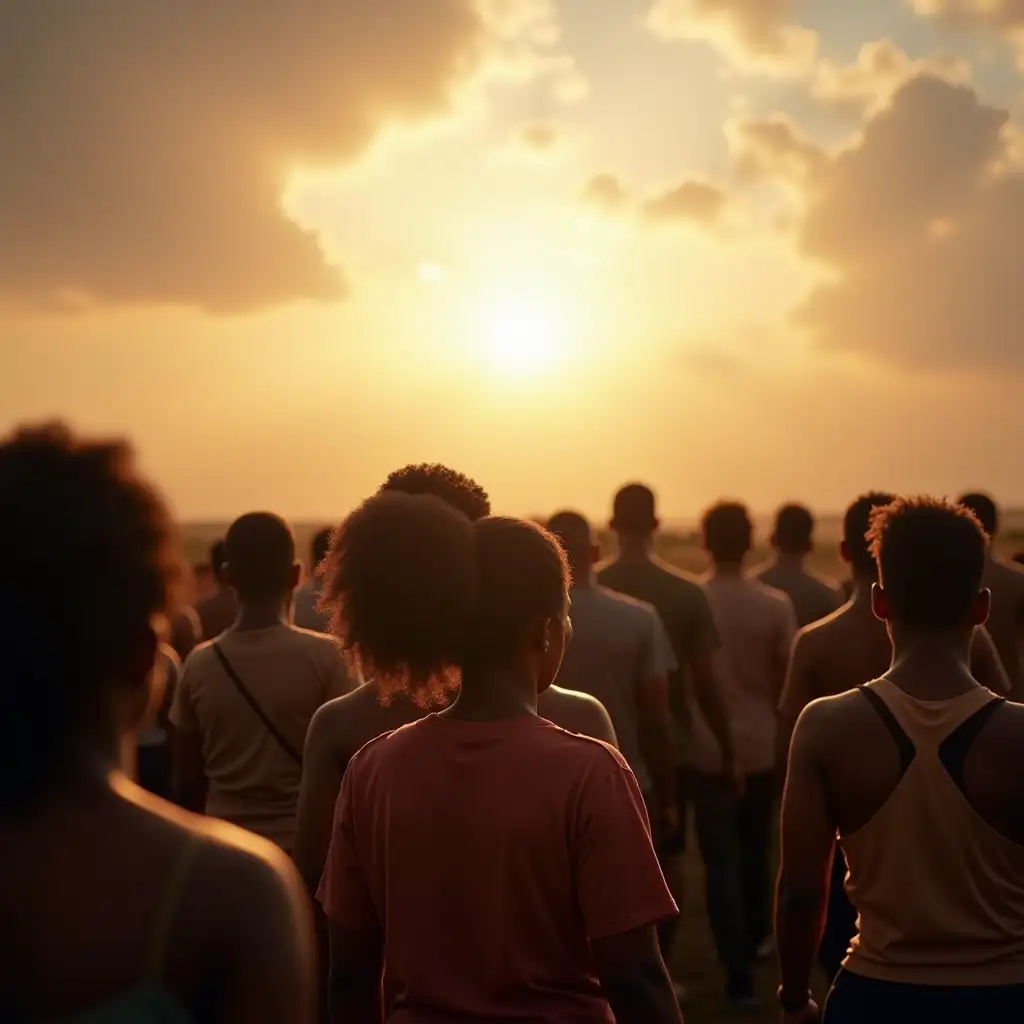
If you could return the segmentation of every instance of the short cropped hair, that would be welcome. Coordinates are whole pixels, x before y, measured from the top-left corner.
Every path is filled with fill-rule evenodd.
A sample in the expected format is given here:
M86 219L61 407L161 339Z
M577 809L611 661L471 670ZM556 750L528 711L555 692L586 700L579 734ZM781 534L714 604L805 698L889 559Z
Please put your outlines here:
M310 552L311 562L309 568L310 574L315 574L318 568L327 556L334 531L333 528L327 527L317 531L312 539Z
M266 512L256 512L243 515L230 526L225 538L227 564L230 568L232 584L242 600L262 600L274 598L287 592L291 588L296 555L295 540L290 526L279 516Z
M880 580L888 597L893 620L911 629L933 632L950 631L963 626L981 589L987 554L988 537L974 513L964 506L929 497L899 498L890 505L874 511L869 536L870 547L879 569Z
M1000 524L1000 516L998 506L992 497L987 494L979 492L964 494L959 500L958 504L967 508L974 514L989 537L993 538L997 535Z
M717 564L736 564L741 562L750 550L753 536L753 526L748 509L743 504L734 502L720 502L707 511L703 518L702 525L705 547Z
M440 499L459 511L473 523L491 514L491 504L488 494L480 484L466 475L441 464L419 464L405 467L392 473L381 487L381 492L398 492L410 495L429 495Z
M843 539L848 559L854 572L859 576L876 576L877 566L867 539L874 510L888 506L895 500L895 495L886 492L874 491L860 496L850 505L845 514L843 528Z
M585 583L592 572L593 533L590 523L582 514L571 511L562 511L553 516L547 524L547 529L560 543L566 554L575 583Z
M784 553L804 554L812 548L815 520L809 508L799 504L788 504L779 509L776 518L773 537L776 547Z
M619 533L634 535L645 535L653 532L657 524L656 507L656 497L652 489L644 484L632 483L621 488L614 497L612 528Z
M0 442L0 641L5 661L0 686L0 817L28 810L67 769L66 755L105 707L103 695L109 685L120 682L142 643L153 642L154 620L171 613L182 574L174 532L163 500L136 469L133 453L125 442L85 440L60 423L17 431Z

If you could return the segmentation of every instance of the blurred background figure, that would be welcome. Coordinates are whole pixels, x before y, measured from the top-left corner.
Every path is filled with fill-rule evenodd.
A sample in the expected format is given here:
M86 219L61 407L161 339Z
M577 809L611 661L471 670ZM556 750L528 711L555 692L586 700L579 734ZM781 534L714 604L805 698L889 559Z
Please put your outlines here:
M7 942L0 966L3 1020L164 1023L192 1021L312 1024L314 1010L308 912L293 868L276 848L240 830L182 812L131 783L122 770L118 754L146 724L145 715L161 703L158 624L172 606L181 567L171 547L172 528L162 500L135 471L131 450L118 442L86 442L59 425L18 433L0 443L0 636L5 656L0 702L0 899Z
M322 580L319 574L319 569L328 552L333 531L330 527L318 530L312 539L310 557L305 580L295 593L293 607L293 624L300 628L322 633L327 633L329 629L329 616L320 610L319 605L322 587Z
M845 601L845 595L837 582L818 575L806 567L806 560L814 549L814 517L808 508L798 504L787 504L777 512L771 543L775 553L774 562L757 573L757 577L762 583L784 593L790 598L800 627L826 617L839 608Z
M173 800L173 779L169 713L181 670L181 664L173 648L161 643L154 668L155 680L153 689L159 696L158 702L148 715L149 723L139 732L135 768L133 775L138 784L149 792L166 800Z
M742 777L738 787L722 774L722 750L696 707L694 711L694 804L698 839L705 867L708 912L719 957L727 973L726 995L733 1004L744 1009L755 1005L753 966L756 959L770 954L771 919L769 866L779 782L775 767L776 711L797 626L793 607L786 595L744 575L743 566L752 546L753 528L747 508L737 503L720 503L704 514L702 526L705 547L713 563L706 585L722 645L716 656L716 669L730 721L737 768Z
M292 531L281 518L269 513L250 513L233 522L225 538L225 579L238 595L239 611L236 623L217 640L200 646L185 662L171 709L175 743L176 794L184 807L242 826L292 852L301 775L302 751L309 722L320 705L351 690L341 651L331 638L296 628L288 621L292 598L299 574Z
M194 607L200 623L202 639L208 641L216 638L233 624L238 613L238 602L235 593L225 580L224 569L226 562L226 546L223 539L218 539L210 546L210 566L212 585L210 592L195 603Z
M998 536L1000 525L1000 513L995 501L985 493L972 493L962 496L959 503L973 512L990 538L989 554L986 564L984 584L992 593L992 606L987 626L1011 683L1011 699L1024 702L1024 670L1021 659L1024 642L1024 568L995 556L991 544Z

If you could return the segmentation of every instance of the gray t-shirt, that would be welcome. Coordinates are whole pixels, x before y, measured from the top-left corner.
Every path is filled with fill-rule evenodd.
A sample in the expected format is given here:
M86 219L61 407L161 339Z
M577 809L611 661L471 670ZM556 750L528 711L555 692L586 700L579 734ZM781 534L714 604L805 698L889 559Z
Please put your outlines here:
M621 751L635 774L642 789L649 788L649 776L640 753L636 691L638 685L666 676L676 668L676 660L661 621L653 607L593 585L576 587L572 592L573 639L568 648L557 681L560 686L590 694L600 700L611 717Z
M776 562L756 573L756 578L765 585L786 594L790 599L796 615L798 624L801 628L831 615L845 603L846 597L841 588L835 581L824 578L798 565Z

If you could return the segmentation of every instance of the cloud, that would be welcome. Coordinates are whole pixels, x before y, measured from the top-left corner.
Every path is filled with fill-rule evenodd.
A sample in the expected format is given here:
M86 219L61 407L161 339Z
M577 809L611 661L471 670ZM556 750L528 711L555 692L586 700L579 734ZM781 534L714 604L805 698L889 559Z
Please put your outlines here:
M911 0L912 6L922 16L934 18L956 27L967 28L981 27L990 29L1006 36L1017 44L1024 59L1024 0Z
M746 70L778 74L798 74L810 64L817 50L817 34L793 22L795 0L655 0L645 19L649 29L664 39L705 39L716 45L738 66Z
M875 115L854 144L829 157L806 186L808 205L799 233L800 250L828 272L794 314L818 345L834 350L860 353L917 369L1024 370L1024 274L1019 257L1019 239L1024 236L1024 177L1005 163L1007 111L981 103L974 90L931 75L920 75L900 86L888 106Z
M549 153L557 148L562 141L563 134L558 126L550 122L531 122L521 127L516 136L521 145L530 150L541 153Z
M641 216L650 223L690 222L709 227L719 223L727 207L728 197L725 191L717 185L700 181L685 181L671 189L646 199L641 206Z
M796 184L803 184L814 178L821 170L826 160L826 154L823 148L813 141L789 118L781 113L759 118L735 118L727 122L725 129L730 146L735 173L742 183L751 183L766 180Z
M628 195L622 182L616 175L609 173L601 173L592 177L584 187L582 196L583 202L605 216L618 216L624 212L628 202Z
M82 298L99 303L179 303L225 313L301 298L331 300L345 294L344 278L327 260L317 236L292 222L282 209L281 196L292 168L332 166L357 159L386 125L432 117L448 110L456 90L484 68L497 45L540 46L552 40L551 4L539 0L463 0L337 0L329 4L287 6L273 0L181 0L175 3L99 0L88 3L36 0L0 5L0 132L4 147L0 181L0 300L44 307Z
M863 44L852 64L842 65L824 58L817 64L811 84L812 95L825 105L858 118L878 111L906 81L922 74L931 74L959 84L968 84L972 78L969 63L948 53L915 60L888 38Z

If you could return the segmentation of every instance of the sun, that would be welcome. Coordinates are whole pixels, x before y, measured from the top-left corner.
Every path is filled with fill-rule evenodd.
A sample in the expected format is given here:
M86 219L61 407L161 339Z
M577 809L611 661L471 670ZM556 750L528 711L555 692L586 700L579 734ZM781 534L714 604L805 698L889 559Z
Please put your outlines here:
M489 357L501 370L520 373L535 373L549 366L555 357L557 338L556 318L550 310L539 305L521 304L511 304L497 308L490 313L487 323L487 344Z

